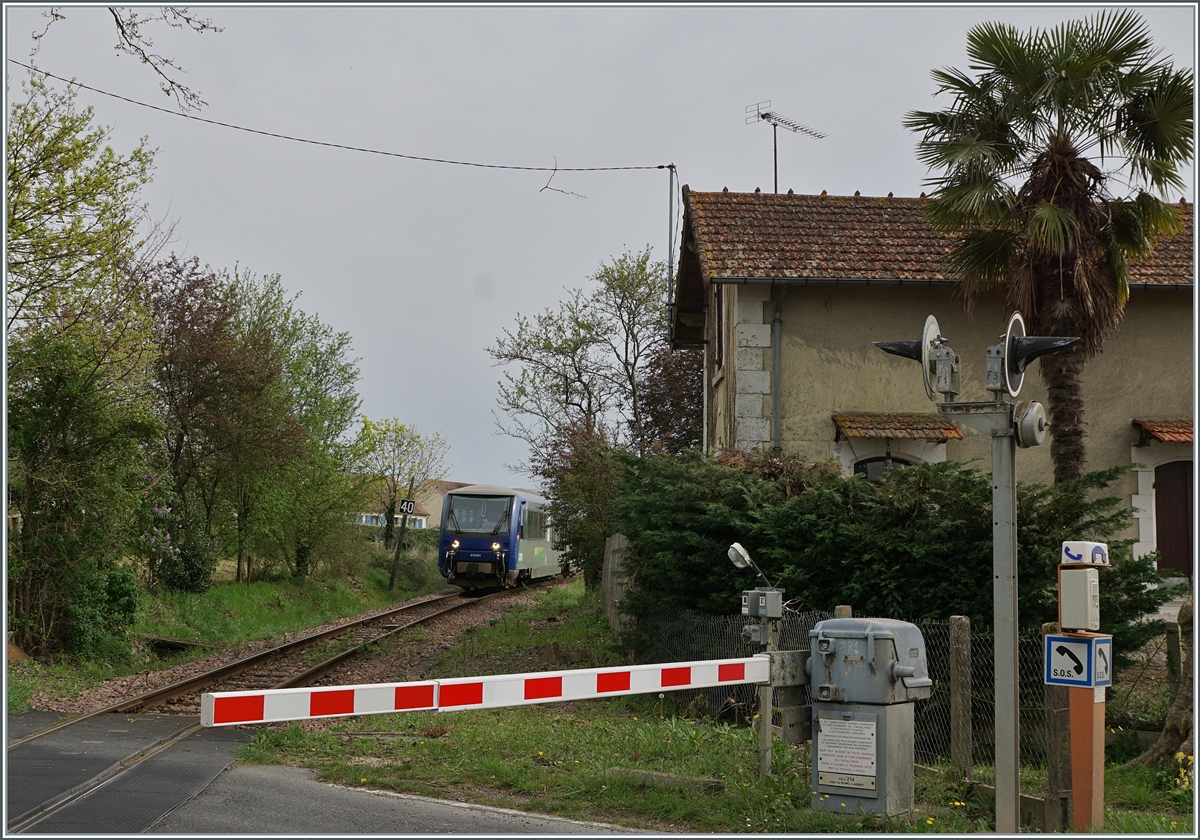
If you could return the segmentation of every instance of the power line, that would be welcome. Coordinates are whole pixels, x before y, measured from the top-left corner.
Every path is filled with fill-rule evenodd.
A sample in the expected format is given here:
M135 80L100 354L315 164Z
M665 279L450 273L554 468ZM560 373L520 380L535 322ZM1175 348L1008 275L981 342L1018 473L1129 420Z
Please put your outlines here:
M658 170L666 169L671 165L590 167L526 166L502 165L426 157L301 138L227 123L178 112L125 97L58 76L9 58L9 62L29 70L74 86L135 105L190 120L274 138L326 147L426 162L491 169L551 172L580 172Z

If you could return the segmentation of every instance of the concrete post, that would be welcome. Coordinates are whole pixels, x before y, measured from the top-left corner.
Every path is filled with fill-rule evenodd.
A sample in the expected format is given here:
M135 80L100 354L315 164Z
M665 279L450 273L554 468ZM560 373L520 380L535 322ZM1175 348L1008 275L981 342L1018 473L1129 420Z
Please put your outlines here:
M972 774L972 745L973 737L971 703L972 697L971 645L970 622L967 616L951 616L949 624L950 636L949 668L950 674L951 752L951 773L957 779L970 779Z
M849 618L853 617L852 612L852 607L849 605L836 605L834 611L834 618Z

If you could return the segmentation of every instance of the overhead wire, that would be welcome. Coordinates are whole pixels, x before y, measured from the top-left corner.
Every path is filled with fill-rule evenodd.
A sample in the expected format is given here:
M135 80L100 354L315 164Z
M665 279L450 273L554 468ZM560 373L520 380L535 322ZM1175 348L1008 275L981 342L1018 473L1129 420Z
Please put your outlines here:
M135 105L190 120L259 135L319 146L418 161L479 168L506 170L550 172L587 172L653 170L667 169L671 164L632 166L581 167L503 165L429 157L308 139L238 125L205 118L160 107L96 88L71 79L66 79L33 66L8 58L9 62L29 70L83 89Z
M87 85L72 79L66 79L33 66L8 58L9 62L25 69L79 88L141 107L190 120L258 135L325 147L418 161L479 168L504 170L550 172L585 172L669 170L668 277L668 308L673 304L673 273L672 266L676 234L675 225L674 195L677 172L675 164L596 167L561 167L556 164L552 166L526 166L493 164L428 157L308 139L223 122L167 109Z

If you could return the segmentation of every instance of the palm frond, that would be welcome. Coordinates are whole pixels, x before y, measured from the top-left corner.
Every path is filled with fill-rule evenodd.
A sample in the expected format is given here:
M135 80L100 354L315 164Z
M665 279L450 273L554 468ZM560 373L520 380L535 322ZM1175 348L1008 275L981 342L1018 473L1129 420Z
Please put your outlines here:
M1021 251L1019 234L1011 231L978 229L967 232L947 256L945 261L949 272L963 283L968 296L982 292L1002 284L1007 280L1014 266L1020 262Z
M1078 222L1074 215L1067 210L1043 199L1033 207L1028 218L1027 233L1032 249L1062 255L1071 253L1075 242Z

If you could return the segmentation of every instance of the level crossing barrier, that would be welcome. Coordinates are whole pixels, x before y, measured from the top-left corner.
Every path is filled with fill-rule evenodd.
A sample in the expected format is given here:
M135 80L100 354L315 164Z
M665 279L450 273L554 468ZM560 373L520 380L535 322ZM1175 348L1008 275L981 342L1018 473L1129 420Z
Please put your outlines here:
M512 706L741 684L768 684L771 680L771 656L765 653L750 657L729 659L458 678L424 681L342 686L203 693L201 700L201 724L210 727L410 711L454 711Z

